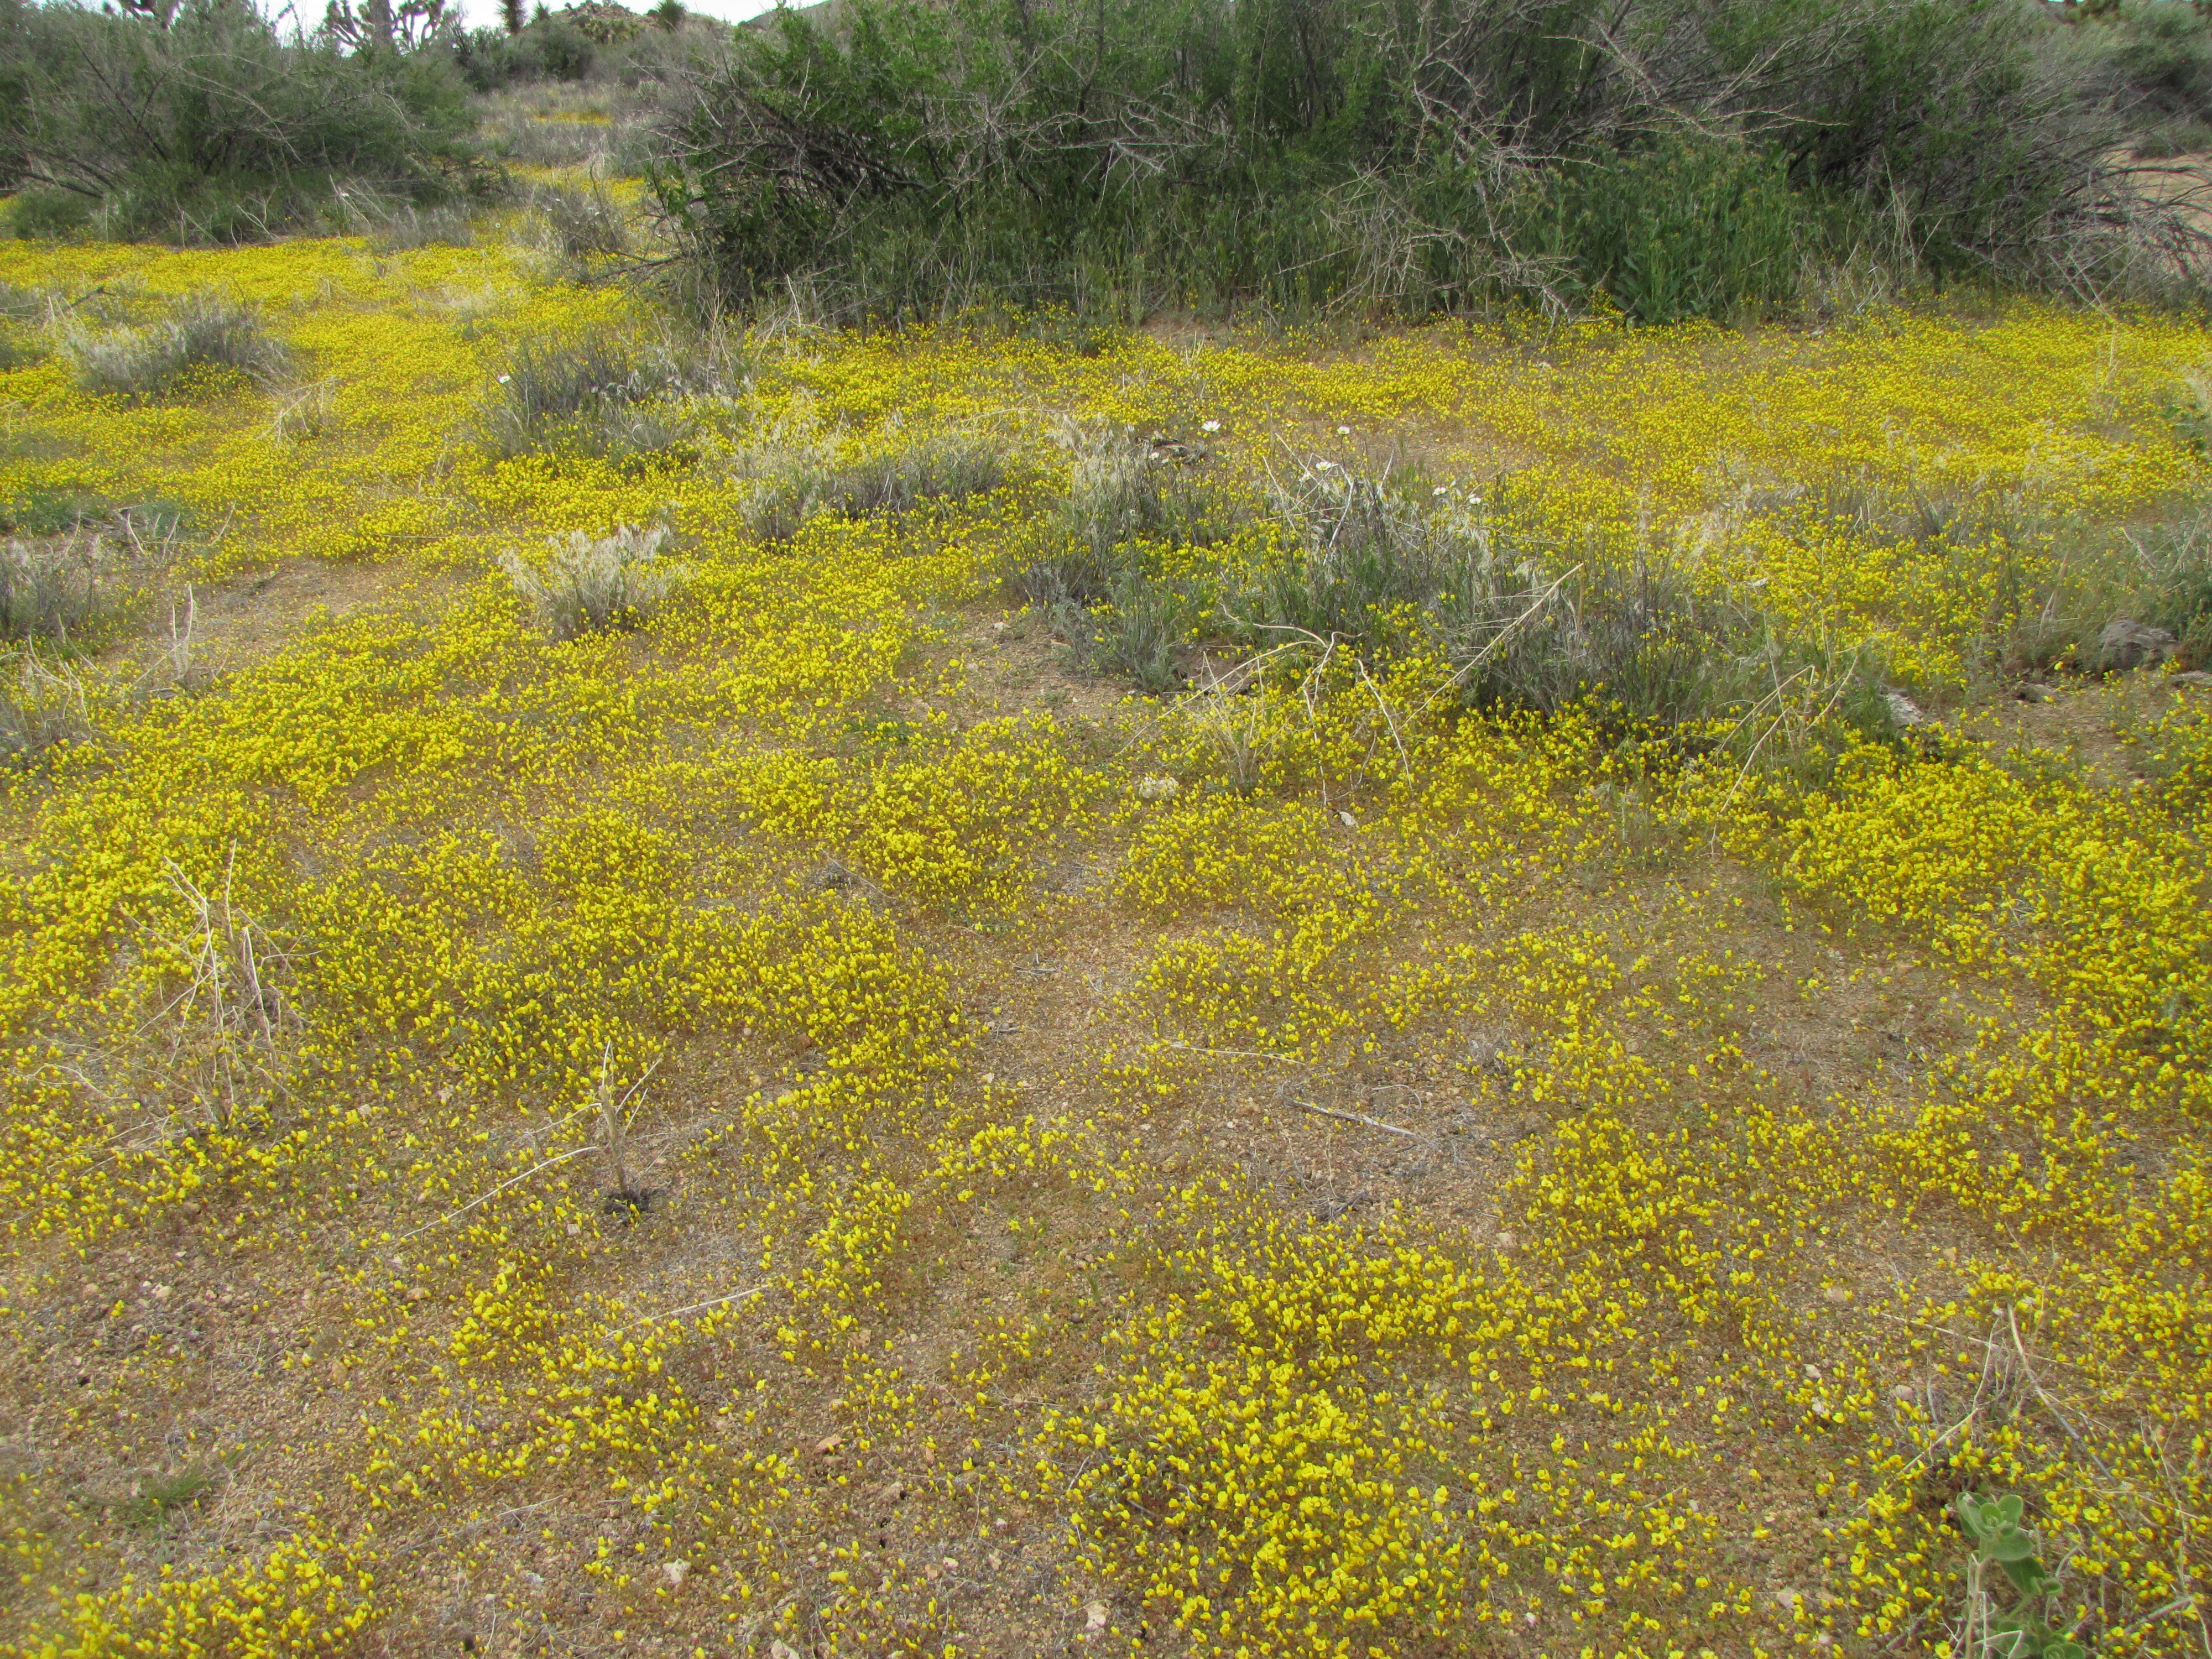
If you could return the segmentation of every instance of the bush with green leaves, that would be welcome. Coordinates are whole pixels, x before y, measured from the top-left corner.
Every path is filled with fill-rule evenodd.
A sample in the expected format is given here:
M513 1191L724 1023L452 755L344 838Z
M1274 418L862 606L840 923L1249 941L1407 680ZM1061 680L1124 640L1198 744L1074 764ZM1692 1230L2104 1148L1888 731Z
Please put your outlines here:
M36 542L11 538L0 544L0 638L20 640L44 637L66 641L99 612L101 585L96 540L71 536Z
M1814 236L1811 214L1789 183L1787 159L1779 152L1690 131L1659 135L1638 149L1569 161L1551 171L1541 216L1526 235L1529 246L1558 254L1583 290L1606 293L1624 312L1643 322L1660 325L1693 317L1730 318L1763 313L1788 302L1796 292L1801 263Z
M2212 149L2212 33L2202 9L2186 0L2130 0L2085 18L2078 33L2091 84L2129 111L2133 147L2139 155L2157 159Z
M543 229L549 248L560 259L574 266L596 258L616 258L629 252L629 234L620 208L603 185L595 184L584 187L560 185L540 185L531 190L529 209Z
M447 45L459 73L471 89L480 94L495 92L509 86L550 81L574 82L590 78L598 63L602 47L578 28L573 20L556 12L543 12L518 29L489 27L454 33Z
M1101 605L1146 565L1146 549L1219 546L1231 540L1246 527L1247 514L1240 504L1203 483L1184 459L1120 422L1068 424L1059 435L1071 455L1069 492L1026 538L1018 538L1001 567L1001 577L1024 602L1048 612Z
M1942 280L1997 276L2106 293L2150 281L2187 229L2180 213L2118 207L2124 100L2089 87L2069 31L2017 0L1761 0L1719 8L1695 0L1450 0L1411 10L1387 0L1137 0L1111 8L1006 7L991 0L848 0L827 20L793 9L741 36L664 125L652 190L678 246L724 308L785 304L798 291L829 319L944 318L988 301L1131 320L1162 306L1433 313L1520 297L1567 309L1601 292L1638 319L1755 313L1790 301L1802 263L1869 246L1902 269Z
M262 13L227 0L188 0L164 18L61 3L32 5L0 0L0 190L17 190L9 218L19 234L54 237L87 229L112 239L162 239L187 243L255 240L325 216L341 185L380 199L422 204L483 192L494 178L476 152L465 90L438 52L345 51L319 37L284 38Z

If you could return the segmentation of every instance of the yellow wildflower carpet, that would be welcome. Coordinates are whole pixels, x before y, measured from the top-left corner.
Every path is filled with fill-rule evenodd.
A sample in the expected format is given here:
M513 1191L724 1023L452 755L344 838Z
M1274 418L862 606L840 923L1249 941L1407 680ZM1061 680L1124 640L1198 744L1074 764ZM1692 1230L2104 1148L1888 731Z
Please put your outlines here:
M145 634L64 664L84 729L7 772L0 858L0 1038L7 1053L0 1244L0 1648L18 1654L1860 1655L1965 1652L1979 1585L1953 1503L2017 1494L2059 1583L2047 1617L2104 1656L2209 1653L2212 1048L2212 696L2153 672L2007 705L1972 677L1975 644L2070 556L2063 537L1903 537L1815 507L1838 481L2112 526L2168 517L2203 478L2160 402L2204 354L2197 327L2011 304L1983 316L1891 313L1817 332L1438 327L1365 339L782 331L708 343L728 372L689 407L697 441L646 461L490 453L475 424L516 342L666 327L617 291L555 282L505 242L378 255L355 240L228 251L0 247L0 281L131 313L206 290L254 303L329 410L306 430L264 386L217 379L139 404L88 395L27 324L0 376L0 488L173 505L186 550L144 613L204 609L203 673L144 696ZM1128 700L1071 672L997 575L1067 483L1066 419L1161 432L1254 492L1284 459L1420 476L1558 538L1686 548L1800 635L1954 695L1945 718L1820 767L1678 766L1601 720L1468 712L1436 659L1313 653L1245 689ZM763 434L854 458L946 435L1002 453L1011 483L893 516L812 518L787 542L746 529ZM678 580L645 626L556 642L531 625L500 556L623 525L667 525ZM297 613L248 626L265 584Z

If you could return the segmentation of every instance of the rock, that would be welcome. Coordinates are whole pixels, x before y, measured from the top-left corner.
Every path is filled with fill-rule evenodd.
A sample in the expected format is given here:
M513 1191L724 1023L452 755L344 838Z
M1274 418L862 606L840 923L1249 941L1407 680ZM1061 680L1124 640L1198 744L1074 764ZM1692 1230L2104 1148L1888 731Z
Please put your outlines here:
M1884 705L1891 718L1898 726L1909 729L1927 722L1928 716L1914 702L1900 691L1886 690L1882 695Z
M2032 703L2046 703L2055 700L2057 694L2054 687L2027 681L2019 687L2018 694L2021 700Z
M2170 654L2177 637L2169 630L2141 623L2130 618L2117 617L2107 623L2097 637L2100 665L2108 671L2124 672L2162 661Z
M690 1562L681 1559L675 1559L663 1563L661 1569L662 1577L671 1589L681 1589L690 1570Z
M2196 688L2212 688L2212 673L2201 671L2189 671L2171 675L2168 683L2172 685Z
M1139 799L1150 802L1164 801L1175 798L1180 792L1180 781L1172 776L1148 775L1141 778L1136 788Z
M780 1639L771 1640L769 1650L769 1659L801 1659L801 1656L793 1649Z
M1103 1601L1093 1600L1085 1603L1085 1610L1086 1632L1097 1632L1107 1629L1110 1611Z

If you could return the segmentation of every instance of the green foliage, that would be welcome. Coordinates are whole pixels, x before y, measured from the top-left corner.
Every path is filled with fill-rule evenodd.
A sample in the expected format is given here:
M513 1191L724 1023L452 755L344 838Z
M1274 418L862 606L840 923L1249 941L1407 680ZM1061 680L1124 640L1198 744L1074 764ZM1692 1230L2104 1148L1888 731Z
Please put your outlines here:
M1132 568L1114 579L1100 605L1090 610L1066 601L1048 609L1048 618L1078 665L1091 672L1110 675L1151 696L1164 696L1179 690L1184 681L1180 658L1190 635L1195 607L1189 596Z
M563 15L544 14L525 24L516 15L502 27L485 27L455 34L450 46L456 70L471 89L479 93L494 92L508 86L549 81L575 82L588 78L597 66L600 48Z
M2135 3L2111 7L2094 26L2078 30L2097 82L2128 113L2134 148L2139 155L2162 157L2212 148L2212 33L2202 8L2185 0L2135 0Z
M1909 270L2110 286L2136 267L2109 206L2115 111L2063 73L2053 33L2013 0L1762 0L1723 9L1662 0L1602 9L1587 0L1449 0L1414 15L1388 0L1155 0L1095 9L1007 7L990 0L852 0L829 27L794 10L746 32L665 131L649 180L678 241L724 307L804 301L833 319L949 316L986 300L1130 320L1163 305L1261 306L1296 314L1356 307L1416 314L1522 297L1559 310L1602 292L1638 320L1757 313L1790 301L1803 257L1872 241Z
M1975 1542L1978 1565L1996 1566L2014 1593L2010 1609L1987 1619L1985 1631L1972 1632L1970 1613L1970 1641L1978 1636L1978 1659L2089 1659L2085 1646L2051 1629L2047 1621L2050 1600L2061 1589L2058 1576L2039 1559L2033 1534L2021 1526L2024 1504L2017 1494L1984 1501L1970 1492L1960 1495L1954 1510L1967 1536Z
M620 257L629 251L628 234L620 210L605 186L595 184L586 188L546 184L534 187L529 198L531 209L544 229L548 243L559 259L579 268L595 258Z
M113 1506L116 1518L128 1528L153 1530L161 1528L179 1514L196 1509L216 1484L212 1472L193 1466L170 1475L151 1477L141 1482L131 1497Z
M192 0L161 27L148 19L62 4L28 6L4 0L0 16L0 159L21 190L9 216L17 234L56 237L87 230L111 238L223 243L259 239L322 216L337 189L422 204L481 191L490 179L467 137L472 122L461 84L436 52L342 52L325 41L280 39L273 24L250 8L219 0Z
M1777 152L1756 152L1740 143L1691 134L1668 134L1629 154L1610 153L1561 166L1550 175L1551 238L1587 286L1604 290L1624 312L1644 323L1662 324L1697 316L1723 318L1759 313L1790 301L1796 290L1801 247L1811 234L1810 216L1787 185L1788 160Z
M10 510L9 532L0 542L0 640L51 642L75 650L103 643L144 602L147 579L174 558L182 520L173 508L153 503L96 514L88 503L55 500L31 511Z
M86 520L105 516L112 505L103 497L83 492L63 490L35 485L0 504L0 533L37 537L57 534L70 530Z

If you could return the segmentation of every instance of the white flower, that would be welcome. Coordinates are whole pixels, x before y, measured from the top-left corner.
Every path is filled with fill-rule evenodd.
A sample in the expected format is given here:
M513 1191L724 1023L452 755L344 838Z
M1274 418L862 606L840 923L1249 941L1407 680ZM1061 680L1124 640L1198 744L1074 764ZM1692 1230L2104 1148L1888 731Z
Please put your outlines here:
M1324 471L1332 470L1335 468L1336 464L1329 460L1322 459L1315 463L1316 470Z
M1336 429L1339 435L1351 436L1352 428L1346 425L1340 425Z
M507 384L512 377L504 374L497 377L497 383L502 385Z
M1221 428L1221 422L1218 420L1209 420L1202 423L1202 430L1208 433L1218 432Z
M1451 493L1449 486L1436 486L1432 491L1432 495L1438 497L1444 496Z

